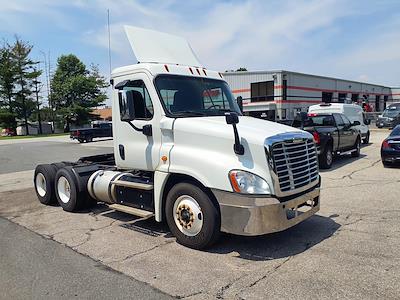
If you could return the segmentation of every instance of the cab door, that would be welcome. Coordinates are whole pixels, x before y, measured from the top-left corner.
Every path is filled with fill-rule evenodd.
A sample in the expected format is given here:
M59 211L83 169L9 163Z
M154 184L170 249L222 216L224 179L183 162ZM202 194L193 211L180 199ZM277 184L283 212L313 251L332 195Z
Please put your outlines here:
M162 109L159 103L157 94L147 74L142 73L132 75L123 77L119 81L115 83L113 109L113 121L114 151L117 166L124 169L135 169L153 171L158 167L161 143L160 125L159 123L162 113Z
M356 127L352 126L350 121L345 115L341 115L342 120L343 118L344 128L343 133L344 135L343 140L345 141L345 145L346 149L352 148L355 144L357 136L358 130Z

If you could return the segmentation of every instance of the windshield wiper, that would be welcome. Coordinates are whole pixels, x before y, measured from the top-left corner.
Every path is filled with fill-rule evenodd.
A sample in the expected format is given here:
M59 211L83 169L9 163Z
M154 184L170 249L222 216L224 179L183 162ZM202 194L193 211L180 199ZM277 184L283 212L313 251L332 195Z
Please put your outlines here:
M203 116L207 116L207 113L198 111L190 110L187 110L183 111L179 111L175 113L172 114L180 116L184 115L188 115Z

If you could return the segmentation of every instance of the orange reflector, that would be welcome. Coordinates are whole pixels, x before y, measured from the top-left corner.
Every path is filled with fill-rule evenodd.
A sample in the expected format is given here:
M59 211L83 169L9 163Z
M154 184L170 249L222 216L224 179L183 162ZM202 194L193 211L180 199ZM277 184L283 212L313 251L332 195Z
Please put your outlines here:
M234 190L234 191L239 193L241 192L240 188L238 184L235 176L236 172L231 172L229 175L232 186Z
M169 69L167 65L164 65L165 68L168 73L169 71Z
M161 159L163 162L166 162L168 158L166 157L168 156L162 156Z

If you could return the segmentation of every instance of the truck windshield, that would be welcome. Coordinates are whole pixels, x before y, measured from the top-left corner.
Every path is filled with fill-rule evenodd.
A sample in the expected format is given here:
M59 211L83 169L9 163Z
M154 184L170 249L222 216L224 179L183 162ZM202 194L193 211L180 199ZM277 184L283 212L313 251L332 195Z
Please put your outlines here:
M309 119L309 123L306 125L309 126L334 126L335 124L334 120L332 115L318 115L314 116L310 116Z
M155 84L160 97L168 114L174 117L212 116L220 116L227 112L235 112L241 114L240 110L231 92L227 83L221 80L186 76L168 75L160 75L155 79Z
M395 106L391 107L390 107L384 110L383 115L383 117L396 117L400 112L400 108L398 108Z

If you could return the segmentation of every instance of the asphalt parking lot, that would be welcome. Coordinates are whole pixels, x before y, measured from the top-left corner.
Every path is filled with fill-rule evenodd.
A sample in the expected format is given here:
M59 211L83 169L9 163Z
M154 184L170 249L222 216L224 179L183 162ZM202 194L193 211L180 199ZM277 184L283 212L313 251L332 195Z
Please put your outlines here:
M198 251L186 248L177 244L165 225L149 220L145 221L123 213L112 211L101 205L90 211L67 213L57 206L43 206L37 201L32 185L33 167L39 162L74 159L80 156L111 152L112 140L86 144L74 143L65 138L0 143L0 216L43 237L50 243L56 242L95 261L111 274L116 271L145 284L142 289L150 288L175 297L193 299L217 298L222 299L260 299L271 298L324 299L333 298L398 299L400 292L400 225L400 168L384 168L380 160L380 143L388 134L389 130L373 130L371 137L371 143L363 147L359 158L343 157L338 159L331 170L322 172L321 210L310 219L284 232L251 238L224 234L219 243L207 251ZM40 284L41 279L26 271L23 284ZM87 285L86 289L97 295L94 286ZM15 234L15 240L24 240L24 234ZM78 271L75 275L85 280L87 275ZM57 257L53 255L49 258L57 265ZM17 152L23 159L14 156ZM6 270L2 264L0 270ZM4 262L4 255L0 262Z

